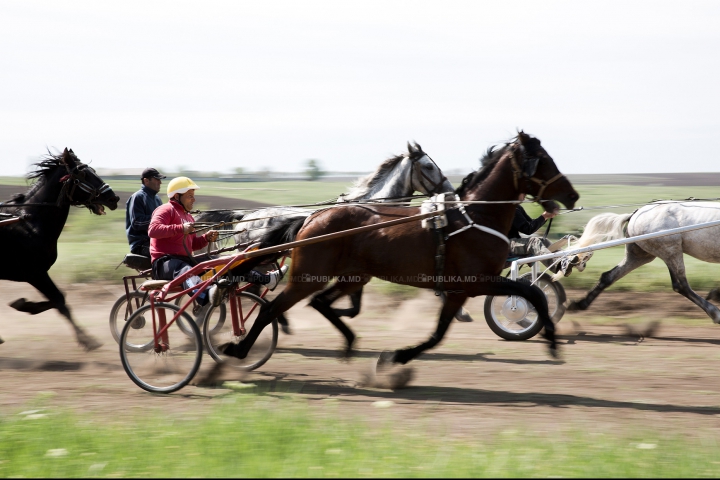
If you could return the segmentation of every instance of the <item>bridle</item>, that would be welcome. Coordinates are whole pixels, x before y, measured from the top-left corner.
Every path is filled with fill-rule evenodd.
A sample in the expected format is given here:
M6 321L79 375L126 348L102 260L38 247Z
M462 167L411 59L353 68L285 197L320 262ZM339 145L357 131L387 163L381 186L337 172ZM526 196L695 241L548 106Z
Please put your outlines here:
M414 170L417 166L421 177L419 180L421 186L425 188L431 194L444 193L438 190L447 179L447 177L442 174L442 171L430 156L424 152L422 152L422 156L416 157L417 158L409 157L409 158L412 163ZM442 178L438 182L434 182L423 170L422 166L418 161L425 157L427 157L442 175ZM432 186L432 188L428 189L427 188L423 181L423 178L429 182Z
M64 184L56 203L59 207L59 205L64 191L71 205L81 205L86 206L94 203L102 195L112 190L108 184L104 183L99 187L95 187L86 181L87 169L95 173L93 168L81 163L72 169L66 166L68 173L58 181ZM73 197L77 188L89 194L89 198L84 200L75 200Z
M526 187L530 188L532 182L539 184L539 189L535 196L535 201L541 201L543 193L547 186L560 179L566 176L560 172L549 180L544 180L538 179L535 175L539 161L539 157L528 157L525 149L521 147L523 159L522 167L518 164L515 154L518 148L517 143L511 151L511 163L513 174L514 189L519 190L519 180L526 182Z

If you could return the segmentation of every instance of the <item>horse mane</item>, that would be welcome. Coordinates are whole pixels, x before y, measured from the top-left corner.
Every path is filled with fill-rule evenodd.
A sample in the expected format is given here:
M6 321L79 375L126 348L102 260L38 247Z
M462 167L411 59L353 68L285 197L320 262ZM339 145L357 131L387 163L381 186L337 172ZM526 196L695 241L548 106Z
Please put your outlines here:
M490 174L499 161L511 146L511 142L507 142L501 147L493 146L489 147L483 156L480 160L481 167L476 171L470 172L462 181L460 185L456 190L455 193L459 195L465 192L469 187L485 180Z
M33 165L36 168L27 174L26 178L31 185L30 189L25 194L15 194L8 203L13 203L22 204L40 189L44 183L43 180L53 171L60 166L64 166L63 153L53 154L48 150L47 154L43 156L41 160ZM76 162L80 162L71 150L69 153Z
M383 182L390 173L397 165L401 161L406 158L414 158L426 155L416 143L418 149L410 153L410 155L400 154L387 159L380 164L374 172L365 177L358 179L351 187L349 192L342 197L349 197L353 198L361 196Z
M64 164L62 157L62 154L53 154L48 150L48 154L44 156L40 162L34 164L35 170L27 174L27 178L30 180L36 180L43 177L56 168ZM77 160L76 156L74 159Z

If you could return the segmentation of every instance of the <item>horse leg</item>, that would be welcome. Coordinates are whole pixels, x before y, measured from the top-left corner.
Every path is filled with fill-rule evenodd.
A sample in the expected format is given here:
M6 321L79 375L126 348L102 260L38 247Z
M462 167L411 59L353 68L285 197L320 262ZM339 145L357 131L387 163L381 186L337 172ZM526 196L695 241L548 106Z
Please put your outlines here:
M474 321L468 312L461 306L460 308L454 316L454 318L460 322L464 322L468 323ZM446 295L443 291L440 296L443 302L447 301L446 300Z
M367 282L339 282L339 281L314 296L309 304L324 316L342 333L346 340L346 347L343 354L344 358L348 358L352 356L352 348L356 337L354 333L341 319L334 309L331 308L331 304L340 297L350 294L362 288Z
M284 334L292 334L292 330L290 328L289 323L287 319L284 314L280 314L277 318L279 324ZM257 284L249 284L246 291L255 295L259 297L261 294L261 285Z
M715 324L720 324L720 310L709 302L701 297L695 292L691 288L685 274L685 268L682 253L669 258L661 258L665 261L670 273L673 290L687 298L705 311Z
M475 285L473 289L473 296L482 295L516 295L524 297L534 306L545 329L544 338L548 339L550 352L553 357L557 357L557 344L555 336L555 327L549 316L546 297L538 287L514 281L510 281L499 276L497 281L491 282L483 282ZM390 354L385 353L380 356L379 364L390 362L405 364L427 350L437 345L442 339L447 330L454 315L467 299L468 294L453 294L447 293L447 299L443 306L435 333L425 342L417 346L396 351Z
M323 287L324 283L312 283L308 282L294 283L291 282L274 300L262 306L254 323L244 339L237 344L230 343L220 348L223 354L242 359L245 358L257 339L262 330L271 323L276 318L304 298Z
M447 294L441 310L436 330L428 340L417 346L399 350L396 350L388 359L386 354L381 355L380 364L387 362L405 364L418 356L427 350L436 346L443 338L448 329L453 318L467 298L466 294L454 294Z
M586 295L584 299L571 301L568 306L567 311L573 311L586 310L590 305L604 290L623 277L632 271L654 260L656 257L634 244L627 244L624 259L615 267L609 271L604 272L601 276L599 282Z
M363 287L349 294L349 296L351 303L351 307L344 309L332 309L337 317L343 317L353 318L359 314L361 307L361 302ZM321 293L317 295L321 295Z
M69 321L75 332L78 342L88 351L95 350L103 344L86 332L75 322L65 301L64 295L60 291L46 272L42 272L28 282L45 296L49 300L45 302L29 302L24 299L17 300L10 305L20 311L36 314L52 308L55 308Z

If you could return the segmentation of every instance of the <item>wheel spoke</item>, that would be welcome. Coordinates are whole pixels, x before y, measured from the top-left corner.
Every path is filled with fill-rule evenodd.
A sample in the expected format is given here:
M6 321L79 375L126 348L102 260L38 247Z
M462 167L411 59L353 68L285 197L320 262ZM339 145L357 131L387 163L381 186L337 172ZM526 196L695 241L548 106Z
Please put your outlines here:
M228 302L224 303L219 307L210 309L205 318L203 328L206 349L216 362L227 362L228 358L220 353L220 347L227 343L239 343L247 334L241 331L241 326L246 333L252 328L260 310L260 306L268 302L248 292L239 292ZM277 344L278 328L277 321L273 320L271 324L264 328L245 359L240 360L232 359L229 364L244 370L253 370L261 366L270 358ZM236 304L235 312L226 312L224 308L231 309L232 304ZM227 316L234 317L232 321Z
M155 322L149 305L145 305L136 311L126 324L122 332L120 344L121 361L130 378L140 387L151 392L168 393L183 387L191 380L199 368L202 357L202 345L199 329L187 314L183 313L182 317L193 335L188 336L178 327L178 321L171 323L163 335L159 335L163 316L169 323L179 310L178 306L168 303L155 303Z

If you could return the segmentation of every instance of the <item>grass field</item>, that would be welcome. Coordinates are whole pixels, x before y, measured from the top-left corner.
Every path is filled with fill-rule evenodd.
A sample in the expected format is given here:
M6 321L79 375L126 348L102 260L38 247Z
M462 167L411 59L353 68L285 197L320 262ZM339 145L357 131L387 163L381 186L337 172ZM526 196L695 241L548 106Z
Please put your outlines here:
M312 415L304 402L260 394L231 394L218 400L212 414L201 418L174 418L160 412L121 416L100 422L39 405L13 414L6 412L0 419L0 477L24 477L512 477L717 477L720 473L720 464L717 459L718 436L713 432L700 432L692 437L671 436L660 429L641 427L610 433L596 426L567 423L560 432L527 432L521 427L491 435L480 432L472 437L448 437L446 432L431 432L422 425L431 423L431 415L418 419L412 429L393 424L391 407L384 422L373 426L358 418L341 418L331 399L327 400L326 414L320 417Z

